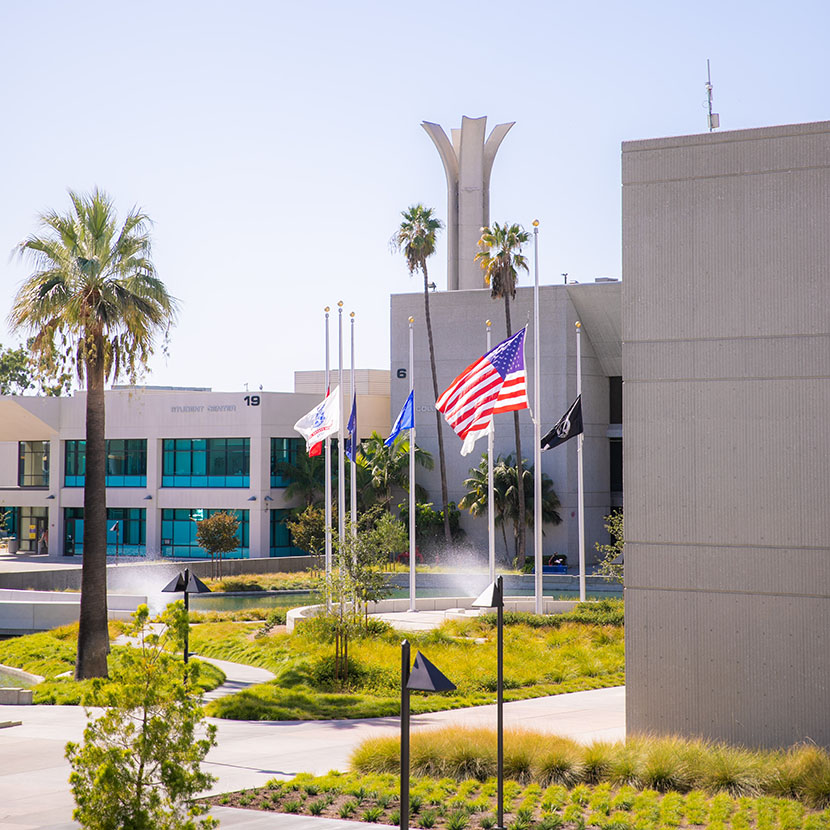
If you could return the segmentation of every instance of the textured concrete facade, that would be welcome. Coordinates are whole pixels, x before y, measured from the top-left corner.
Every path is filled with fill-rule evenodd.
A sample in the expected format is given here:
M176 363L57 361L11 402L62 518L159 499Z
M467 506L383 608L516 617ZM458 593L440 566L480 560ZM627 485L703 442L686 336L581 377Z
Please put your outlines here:
M830 684L830 659L827 615L830 608L830 253L830 122L624 143L623 147L623 363L625 414L627 724L629 730L706 736L750 745L777 746L808 739L830 747L830 723L826 708Z
M621 425L609 425L609 376L621 376L620 307L622 286L618 283L540 286L541 413L543 435L558 421L576 395L575 321L583 323L582 350L586 540L586 558L589 563L595 559L594 542L608 540L603 521L614 501L609 478L609 438L621 438ZM394 421L409 391L408 366L408 317L415 317L414 349L416 442L434 456L435 468L431 473L418 468L417 480L428 489L430 500L440 507L441 495L433 389L424 316L424 294L405 294L391 297L391 416ZM430 302L440 394L465 367L486 353L486 319L492 320L492 346L506 338L503 302L491 300L489 290L432 292ZM562 525L544 527L543 554L566 553L572 566L578 562L577 481L576 441L568 441L564 446L542 453L542 468L551 478L561 503ZM462 484L488 447L486 437L479 440L470 456L460 456L461 441L444 422L443 427L450 501L458 502L466 491ZM487 553L487 517L474 519L463 513L462 525L467 532L467 542L485 562ZM516 453L512 412L495 416L495 454ZM512 305L513 332L532 317L533 289L521 286ZM519 412L523 456L533 464L533 425L528 410ZM533 406L533 362L532 329L528 330L525 350L530 402ZM504 556L504 543L497 528L496 557L501 561ZM533 555L533 536L528 532L527 555Z

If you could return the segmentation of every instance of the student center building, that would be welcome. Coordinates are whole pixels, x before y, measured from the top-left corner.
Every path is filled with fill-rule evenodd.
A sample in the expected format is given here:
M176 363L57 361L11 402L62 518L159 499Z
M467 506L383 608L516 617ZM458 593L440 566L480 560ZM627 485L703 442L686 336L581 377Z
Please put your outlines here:
M240 520L238 549L228 556L240 558L305 554L293 546L284 520L296 500L289 503L283 495L289 482L277 472L278 461L294 462L306 446L292 425L321 401L324 386L322 372L297 372L294 393L223 393L193 388L117 387L106 393L108 555L192 558L205 556L196 541L196 521L220 510L232 511ZM0 398L0 509L5 517L5 531L12 549L70 556L83 554L83 491L85 467L85 393L77 392L70 398L19 396ZM388 371L356 371L361 436L389 429ZM346 375L344 394L352 396Z

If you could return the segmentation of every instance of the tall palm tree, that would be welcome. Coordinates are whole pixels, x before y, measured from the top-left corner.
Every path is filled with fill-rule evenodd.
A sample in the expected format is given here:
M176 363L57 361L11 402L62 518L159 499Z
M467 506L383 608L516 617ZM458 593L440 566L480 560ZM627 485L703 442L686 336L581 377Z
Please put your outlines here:
M419 271L423 274L425 318L428 340L431 370L435 400L439 398L439 393L429 301L429 280L426 260L435 252L436 232L444 226L439 219L433 215L433 209L417 203L401 213L403 219L392 240L393 248L403 251L410 275ZM439 465L444 523L445 540L448 547L452 545L452 538L449 517L447 479L441 415L437 408L435 412L439 454Z
M119 229L113 201L97 188L88 196L69 191L72 208L65 215L52 211L40 215L41 235L33 234L18 245L17 252L35 266L18 291L10 315L11 327L34 334L31 347L41 365L57 375L71 367L86 386L86 471L84 493L84 551L76 678L106 677L108 650L106 576L105 385L125 373L133 383L152 355L157 335L168 332L176 317L176 303L157 276L150 257L149 219L139 208L133 208Z
M531 235L518 224L502 224L495 223L490 227L484 227L479 242L480 250L475 257L485 274L485 281L490 287L492 299L504 299L506 330L508 338L512 335L510 301L515 298L519 270L529 271L527 259L521 252L522 247L529 241ZM520 561L523 562L526 548L526 503L524 489L519 487L519 533L518 544ZM522 479L522 455L520 429L518 411L513 412L518 477Z

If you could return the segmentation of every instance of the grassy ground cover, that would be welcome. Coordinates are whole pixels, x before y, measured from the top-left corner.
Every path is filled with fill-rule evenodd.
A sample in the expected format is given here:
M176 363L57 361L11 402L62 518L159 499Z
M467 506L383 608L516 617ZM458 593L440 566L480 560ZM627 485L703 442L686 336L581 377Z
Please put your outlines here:
M292 636L276 630L264 634L256 624L219 622L193 626L191 647L202 655L260 666L274 672L277 678L210 704L208 714L233 719L291 720L387 716L399 713L400 634L380 625L372 637L353 637L349 644L349 670L346 682L334 681L334 644L319 632L321 627L304 623ZM578 622L564 618L554 625L534 627L518 622L505 628L505 700L513 700L624 684L624 656L623 633L621 625ZM458 685L456 692L436 695L412 694L412 712L428 712L495 702L496 676L495 632L491 619L451 621L435 631L407 635L414 649L420 649Z
M74 671L77 646L78 625L74 624L51 630L0 641L0 663L45 677L44 681L33 687L33 703L40 704L78 705L82 703L91 690L93 681L76 681L71 675ZM224 674L218 669L206 663L200 663L199 687L207 690L215 688L224 681ZM112 641L123 632L125 624L112 620L109 624L110 637ZM113 646L109 659L111 668L117 663L125 646ZM59 676L68 672L71 676L63 677Z
M284 625L286 620L286 613L285 609L261 608L250 608L230 611L190 611L190 617L191 623L217 622L234 622L267 621L272 625Z
M662 830L666 828L720 830L822 830L830 827L830 810L812 810L799 802L788 798L735 796L722 792L713 795L697 789L686 793L639 790L629 785L581 784L569 789L560 784L521 783L513 780L505 781L505 826L510 830L584 830L591 827L601 830ZM213 797L211 803L238 807L396 825L399 821L399 784L397 776L333 772L319 778L302 773L289 782L272 781L266 787ZM496 779L485 780L420 777L411 781L410 826L429 830L492 830L496 822Z
M203 580L212 591L229 592L244 592L286 590L318 590L322 584L322 579L319 571L299 571L256 574L243 574L224 577L219 579L207 578Z

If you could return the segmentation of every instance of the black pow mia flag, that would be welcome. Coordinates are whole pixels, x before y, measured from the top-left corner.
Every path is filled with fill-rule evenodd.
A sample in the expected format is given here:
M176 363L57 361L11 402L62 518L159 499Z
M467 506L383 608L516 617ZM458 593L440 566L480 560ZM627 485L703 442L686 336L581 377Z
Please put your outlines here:
M567 411L556 424L541 440L541 450L547 450L557 446L577 435L583 433L583 424L581 406L581 394L575 400Z

